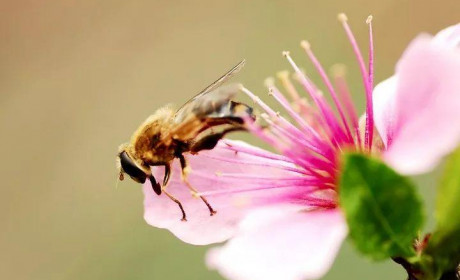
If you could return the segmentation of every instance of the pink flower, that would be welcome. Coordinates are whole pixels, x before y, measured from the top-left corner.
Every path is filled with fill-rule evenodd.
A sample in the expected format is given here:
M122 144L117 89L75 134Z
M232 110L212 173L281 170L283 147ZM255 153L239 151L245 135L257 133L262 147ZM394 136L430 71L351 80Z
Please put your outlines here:
M353 150L380 155L389 164L401 173L412 174L428 171L445 155L457 147L460 139L460 25L449 27L434 37L422 35L413 40L398 63L394 76L373 88L373 48L371 19L368 20L370 37L369 62L367 67L345 17L339 16L354 51L361 71L367 102L365 116L360 120L352 103L343 75L336 70L335 88L306 41L301 45L318 71L333 102L334 108L329 104L313 82L302 73L288 53L284 53L296 73L298 82L313 102L309 104L297 91L286 74L280 75L281 81L292 102L285 97L272 81L268 82L270 93L287 112L295 124L280 115L247 89L241 89L265 111L262 116L268 124L268 129L248 120L249 130L277 150L279 155L239 141L222 140L214 150L187 157L192 168L188 179L212 205L218 214L211 217L208 210L199 199L193 198L180 179L179 163L174 163L169 191L181 201L188 215L188 222L181 222L179 209L166 196L156 196L148 182L144 185L146 221L153 226L168 229L179 238L188 243L202 245L230 240L221 247L211 249L207 257L207 264L229 279L318 279L328 271L347 233L347 227L338 205L336 181L340 174L339 157L344 150ZM156 167L153 172L160 175L163 171Z

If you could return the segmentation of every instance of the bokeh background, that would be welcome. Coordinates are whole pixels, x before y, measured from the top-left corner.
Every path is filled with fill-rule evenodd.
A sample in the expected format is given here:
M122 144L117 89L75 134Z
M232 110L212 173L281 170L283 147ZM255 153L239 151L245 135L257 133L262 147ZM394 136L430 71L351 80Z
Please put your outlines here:
M262 83L264 78L288 67L280 52L289 49L298 62L308 71L313 70L299 47L300 39L308 39L326 68L339 61L349 66L349 80L356 100L363 109L363 91L351 49L336 18L337 13L346 12L363 51L367 51L367 27L364 21L369 14L374 14L376 61L376 81L380 81L392 73L395 63L409 41L421 31L433 33L460 20L460 0L383 0L223 1L158 1L136 0L131 1L103 0L97 1L55 0L31 1L0 1L0 109L1 173L0 204L0 279L221 279L217 273L206 269L203 259L207 247L197 247L182 243L166 231L148 226L143 219L142 195L140 186L128 180L115 189L116 175L114 160L118 145L127 140L140 122L160 106L169 103L182 103L243 58L247 59L246 67L237 79L259 94L265 93ZM404 279L404 271L390 262L374 264L355 253L351 244L346 242L333 268L324 279ZM430 209L433 203L433 185L437 177L432 174L417 178Z

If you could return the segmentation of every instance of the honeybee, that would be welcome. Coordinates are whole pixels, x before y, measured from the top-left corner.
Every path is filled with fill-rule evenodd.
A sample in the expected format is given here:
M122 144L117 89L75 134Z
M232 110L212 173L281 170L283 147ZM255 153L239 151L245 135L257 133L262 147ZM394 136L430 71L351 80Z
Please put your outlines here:
M182 221L186 221L186 214L180 201L165 190L171 174L171 164L176 157L180 162L182 180L195 196L199 192L187 181L187 174L191 170L183 153L196 154L201 151L213 149L224 135L230 132L245 130L244 121L248 118L255 119L252 108L244 104L232 100L239 90L240 85L221 86L225 82L242 69L245 63L244 59L221 77L187 102L176 111L167 106L159 109L142 123L132 136L130 142L120 145L117 157L117 165L119 172L119 181L123 180L125 172L137 183L144 183L148 178L156 195L165 194L179 206L182 214ZM164 166L165 170L162 184L158 183L151 171L151 166ZM211 216L216 213L205 197L198 195L208 208Z

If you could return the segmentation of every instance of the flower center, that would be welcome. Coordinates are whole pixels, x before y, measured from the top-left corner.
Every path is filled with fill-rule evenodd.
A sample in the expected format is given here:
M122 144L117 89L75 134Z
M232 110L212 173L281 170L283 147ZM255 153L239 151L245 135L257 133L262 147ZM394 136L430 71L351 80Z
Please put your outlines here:
M282 71L277 75L290 100L276 86L273 78L267 79L265 83L271 96L283 107L295 124L283 117L246 88L242 87L242 91L246 94L265 111L261 116L269 126L264 127L249 120L249 130L265 141L306 170L307 174L329 183L336 180L338 169L338 158L344 150L355 150L367 153L378 152L383 149L383 144L374 127L372 96L373 86L373 65L374 55L372 29L372 16L368 17L367 22L369 29L369 49L368 66L366 67L362 54L344 14L340 14L338 18L342 25L355 55L361 74L366 101L366 110L363 118L359 119L346 82L344 66L337 65L333 67L333 82L329 77L314 53L309 42L303 40L300 44L319 75L333 103L328 103L324 95L312 81L298 66L294 61L289 52L284 51L283 55L294 70L294 79L305 92L309 98L303 97L298 92L287 71Z

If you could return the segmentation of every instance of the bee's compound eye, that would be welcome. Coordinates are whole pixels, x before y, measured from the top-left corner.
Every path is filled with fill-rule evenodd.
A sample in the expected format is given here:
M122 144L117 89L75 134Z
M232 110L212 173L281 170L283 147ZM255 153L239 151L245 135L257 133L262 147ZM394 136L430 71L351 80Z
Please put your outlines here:
M141 170L135 163L127 153L127 152L124 151L119 154L121 166L124 172L128 174L133 180L140 183L144 183L146 179L147 176L144 171Z

